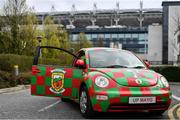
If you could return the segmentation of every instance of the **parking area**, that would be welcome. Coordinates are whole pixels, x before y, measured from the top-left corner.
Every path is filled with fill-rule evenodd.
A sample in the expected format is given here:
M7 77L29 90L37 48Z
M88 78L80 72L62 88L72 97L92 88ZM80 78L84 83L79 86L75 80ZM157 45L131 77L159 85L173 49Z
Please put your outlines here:
M60 98L44 97L32 96L30 95L30 91L31 90L28 89L19 91L15 92L12 92L0 94L0 119L52 119L83 119L79 111L79 105L73 102L62 102ZM96 114L96 118L102 118L100 119L106 118L113 119L111 118L126 119L134 119L132 118L141 119L139 118L148 119L179 119L180 117L180 90L178 89L180 86L179 84L173 84L172 83L171 88L173 92L173 98L171 106L168 111L165 112L162 116L158 116L150 115L146 113L117 113L105 113L107 114L101 113Z

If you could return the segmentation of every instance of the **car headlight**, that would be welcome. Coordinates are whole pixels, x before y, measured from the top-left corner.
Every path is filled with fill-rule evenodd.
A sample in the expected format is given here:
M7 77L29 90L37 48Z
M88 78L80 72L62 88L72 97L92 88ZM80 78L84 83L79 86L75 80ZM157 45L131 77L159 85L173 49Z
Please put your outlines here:
M169 85L165 77L162 76L160 79L162 83L165 87L169 87Z
M95 80L95 84L99 87L104 88L108 86L109 85L109 81L106 77L100 76L98 76Z

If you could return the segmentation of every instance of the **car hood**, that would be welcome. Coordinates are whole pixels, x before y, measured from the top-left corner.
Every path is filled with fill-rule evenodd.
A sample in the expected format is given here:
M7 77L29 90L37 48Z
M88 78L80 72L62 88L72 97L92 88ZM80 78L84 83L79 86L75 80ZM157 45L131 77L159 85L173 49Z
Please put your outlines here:
M120 69L115 68L109 69L110 68L106 69L100 68L99 69L95 69L92 71L97 71L102 73L104 74L116 82L120 85L126 86L137 87L148 86L152 86L156 85L158 81L157 79L158 74L155 72L151 70L145 69L134 69L118 68Z

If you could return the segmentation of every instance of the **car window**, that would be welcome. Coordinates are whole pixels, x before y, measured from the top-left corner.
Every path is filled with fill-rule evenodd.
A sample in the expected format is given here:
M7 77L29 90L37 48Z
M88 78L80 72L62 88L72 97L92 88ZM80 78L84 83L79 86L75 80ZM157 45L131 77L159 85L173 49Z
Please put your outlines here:
M68 53L57 49L45 48L41 48L39 58L39 60L38 64L50 65L65 66L70 66L72 65L72 61L74 57L75 56L73 56Z
M136 67L138 66L145 67L143 63L133 54L129 52L120 50L111 50L101 49L103 50L93 51L89 51L90 61L90 67L100 68L103 67L112 67L110 66L115 67L113 66L118 67Z

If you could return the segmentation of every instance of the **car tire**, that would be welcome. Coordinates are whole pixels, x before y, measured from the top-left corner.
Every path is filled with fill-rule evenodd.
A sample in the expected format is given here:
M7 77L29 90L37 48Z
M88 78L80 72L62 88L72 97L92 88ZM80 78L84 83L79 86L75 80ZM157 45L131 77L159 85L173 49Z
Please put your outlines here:
M155 111L150 111L148 112L152 115L156 115L159 116L163 114L165 111L166 110L153 110Z
M79 100L80 111L83 117L88 118L92 118L94 115L94 111L92 107L89 95L86 87L84 86L83 86L80 91L80 95Z
M70 100L67 98L61 98L61 101L64 102L68 102Z

